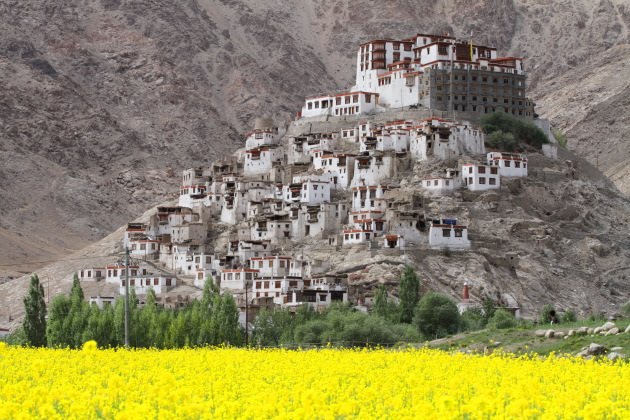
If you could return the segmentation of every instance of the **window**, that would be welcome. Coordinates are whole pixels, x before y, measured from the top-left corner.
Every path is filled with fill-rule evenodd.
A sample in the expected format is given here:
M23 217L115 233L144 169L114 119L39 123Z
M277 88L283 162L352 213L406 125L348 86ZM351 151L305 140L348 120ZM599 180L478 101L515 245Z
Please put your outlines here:
M315 101L314 105L315 104L314 108L316 109L319 108L319 101Z
M484 177L480 177L479 180L479 184L486 184L486 178Z
M498 168L496 167L491 167L490 169L490 173L495 175L498 174Z
M351 99L350 96L345 96L344 104L345 102L345 104L349 104Z
M463 230L461 229L455 229L454 236L456 237L460 237L460 239L463 235Z
M496 178L489 178L489 185L496 185Z
M311 110L312 108L312 102L308 102L307 105L308 110Z
M437 186L438 184L438 180L434 180L434 186Z
M365 102L367 103L371 103L371 95L369 94L365 94Z
M521 163L517 161L515 163L515 168L519 168L521 167Z
M353 95L352 99L353 103L357 103L359 100L359 96L360 95L357 94Z
M450 237L451 235L451 229L449 228L445 229L442 229L442 233L443 237Z
M486 173L485 168L486 170L485 166L479 166L478 169L478 173L480 174L484 174Z
M511 162L506 160L505 163L505 167L511 167Z

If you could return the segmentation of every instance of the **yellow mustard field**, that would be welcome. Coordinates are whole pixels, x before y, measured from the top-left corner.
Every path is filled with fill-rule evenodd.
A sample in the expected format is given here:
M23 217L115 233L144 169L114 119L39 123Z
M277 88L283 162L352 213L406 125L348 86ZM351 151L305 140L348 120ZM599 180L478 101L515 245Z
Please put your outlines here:
M24 349L4 346L0 342L0 418L116 418L125 419L148 418L322 418L545 418L630 419L630 365L597 362L555 357L543 359L504 355L474 356L430 350L338 350L332 349L301 351L229 349L137 350L96 350L93 345L81 350Z

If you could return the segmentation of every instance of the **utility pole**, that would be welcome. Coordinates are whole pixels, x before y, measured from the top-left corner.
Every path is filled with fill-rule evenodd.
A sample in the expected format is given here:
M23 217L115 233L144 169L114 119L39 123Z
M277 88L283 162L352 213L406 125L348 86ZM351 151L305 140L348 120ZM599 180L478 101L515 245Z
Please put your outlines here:
M129 349L129 249L130 248L126 247L125 254L125 286L124 309L125 313L124 318L124 338L125 348Z
M246 278L245 283L245 343L247 348L248 346L248 340L249 336L248 331L248 282Z
M454 116L453 95L453 90L454 92L453 83L453 70L454 64L455 48L455 39L451 40L450 57L450 75L449 79L450 83L449 110L451 118L454 122Z

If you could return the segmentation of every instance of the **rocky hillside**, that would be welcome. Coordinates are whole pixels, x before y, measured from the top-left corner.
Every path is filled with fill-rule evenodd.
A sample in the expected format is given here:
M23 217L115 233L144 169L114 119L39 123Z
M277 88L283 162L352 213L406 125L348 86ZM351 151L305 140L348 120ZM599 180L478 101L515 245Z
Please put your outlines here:
M59 3L26 0L0 2L0 212L0 276L29 271L98 239L175 191L181 168L206 162L240 146L243 133L256 116L273 115L277 121L289 119L299 108L304 95L351 85L356 44L370 38L407 36L416 32L448 32L467 37L472 30L475 41L496 44L502 52L525 55L531 74L530 81L541 111L569 133L569 145L596 164L595 147L601 150L599 166L623 188L627 188L626 162L630 157L630 146L620 141L627 132L627 86L619 76L629 41L630 7L625 0L570 1L518 0L481 0L473 3L462 0L384 2L377 7L365 0L270 1L266 0L191 0L185 3L160 0L70 0Z

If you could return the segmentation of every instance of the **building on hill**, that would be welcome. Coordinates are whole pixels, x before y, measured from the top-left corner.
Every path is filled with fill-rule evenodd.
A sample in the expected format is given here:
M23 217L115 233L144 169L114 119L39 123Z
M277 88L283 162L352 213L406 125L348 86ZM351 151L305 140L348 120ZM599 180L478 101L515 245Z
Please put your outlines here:
M427 191L431 193L440 194L452 192L460 188L461 184L460 169L446 169L444 176L439 176L424 178L421 182L422 187Z
M432 110L477 113L503 112L530 118L534 118L534 103L526 97L526 75L521 57L499 57L495 47L475 44L472 40L462 40L447 35L417 34L409 38L400 40L388 39L375 39L360 45L357 54L355 85L347 92L335 95L326 95L307 98L301 113L301 117L313 117L362 114L392 108L399 108L418 105Z
M487 154L487 164L494 167L499 167L499 176L510 177L526 177L528 173L527 167L528 165L528 161L526 155L517 153L495 152L491 152Z
M461 176L465 187L471 191L483 191L493 189L500 189L500 181L499 168L496 166L490 166L479 164L468 163L461 166Z
M410 151L412 156L419 160L427 160L433 157L443 160L455 159L460 156L465 154L476 155L481 155L485 153L484 135L482 131L471 126L467 123L454 122L437 118L430 118L424 120L417 126L411 130L410 139Z
M429 245L433 248L464 249L470 248L471 244L470 240L468 238L468 226L457 224L457 219L441 219L439 220L433 220L430 225L429 232Z

